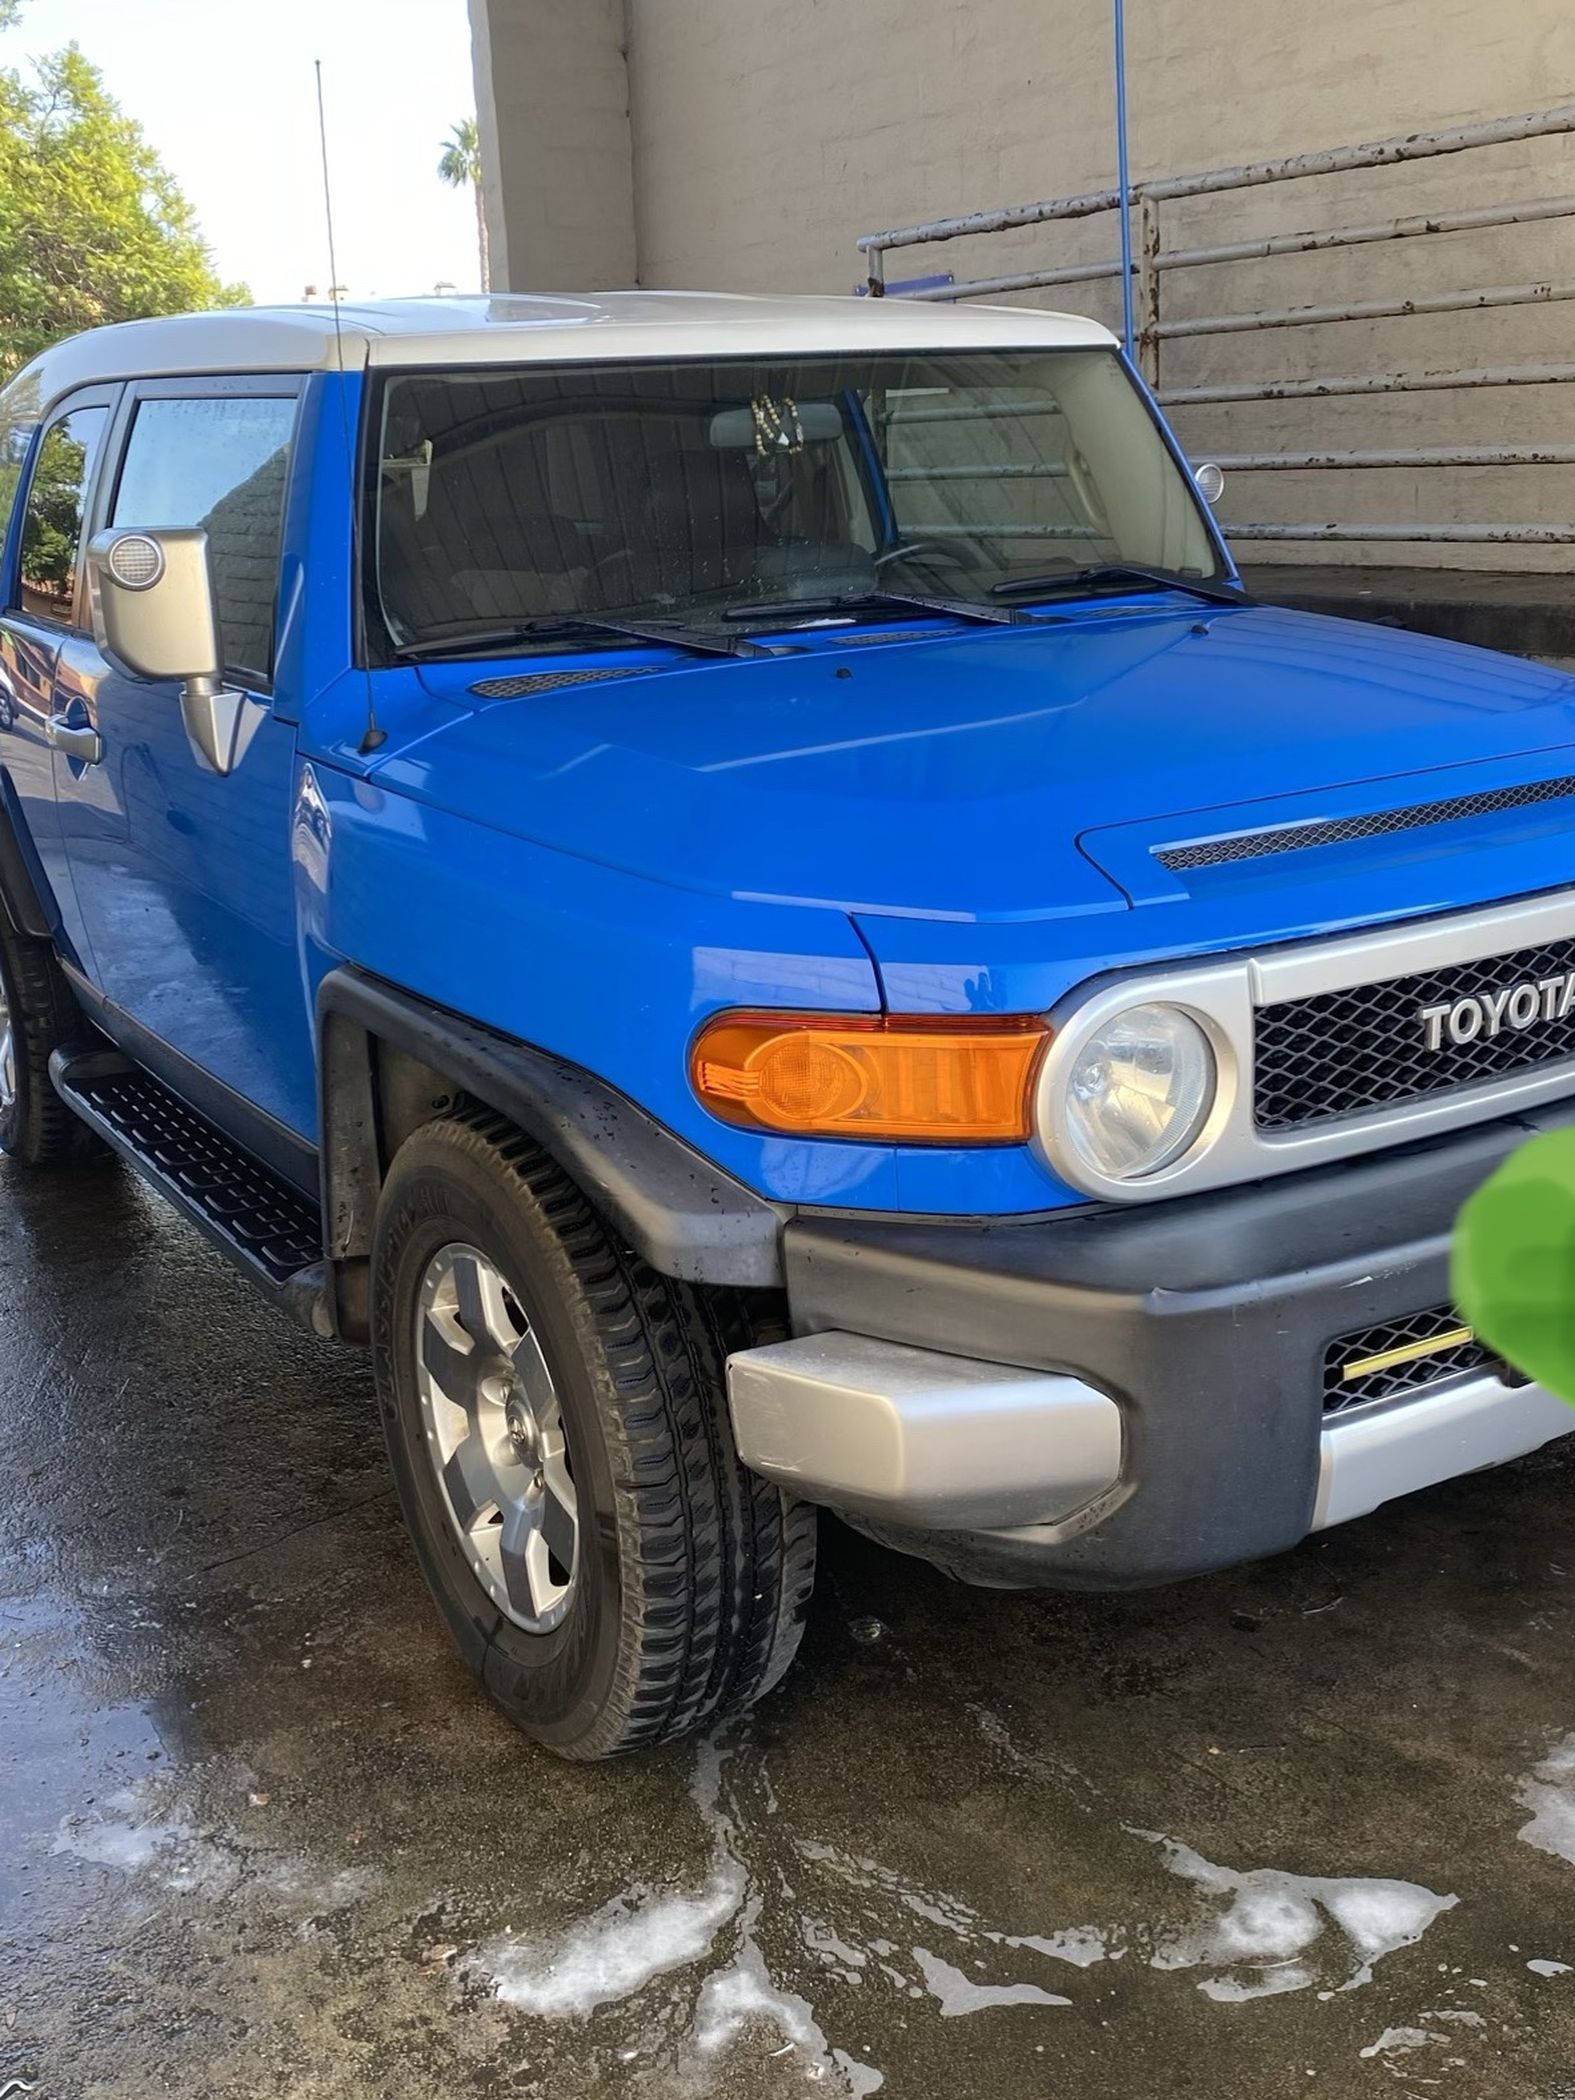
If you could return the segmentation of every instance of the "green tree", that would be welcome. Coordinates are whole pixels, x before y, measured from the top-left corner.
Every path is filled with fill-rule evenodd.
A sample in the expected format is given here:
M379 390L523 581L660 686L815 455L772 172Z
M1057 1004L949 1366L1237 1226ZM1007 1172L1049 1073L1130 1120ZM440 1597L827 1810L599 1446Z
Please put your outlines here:
M249 302L245 287L220 283L190 206L135 122L124 116L91 63L74 44L38 64L36 83L13 69L0 69L0 379L51 342L76 331L115 321Z
M482 185L482 166L478 126L475 118L467 118L454 125L442 150L437 171L441 180L453 188L470 188L473 193L477 218L481 290L490 291L490 253Z

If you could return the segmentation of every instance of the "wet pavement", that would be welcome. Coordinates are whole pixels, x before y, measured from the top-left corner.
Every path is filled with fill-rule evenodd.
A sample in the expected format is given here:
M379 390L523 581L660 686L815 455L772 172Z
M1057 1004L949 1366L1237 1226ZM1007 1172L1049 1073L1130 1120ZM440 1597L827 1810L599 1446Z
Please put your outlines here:
M656 2096L841 2094L1027 2100L1428 2092L1575 2100L1575 1449L1427 1494L1270 1564L1164 1593L1113 1599L976 1595L828 1527L825 1576L802 1663L749 1723L616 1769L565 1768L516 1739L471 1687L426 1602L388 1491L364 1363L295 1332L117 1168L37 1180L0 1163L0 2084L22 2078L45 2100L116 2096Z

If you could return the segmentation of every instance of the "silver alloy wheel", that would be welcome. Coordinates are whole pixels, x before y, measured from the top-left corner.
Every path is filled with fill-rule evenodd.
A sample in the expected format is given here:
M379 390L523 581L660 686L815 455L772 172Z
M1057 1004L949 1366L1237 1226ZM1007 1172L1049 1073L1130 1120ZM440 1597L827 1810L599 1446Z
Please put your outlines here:
M16 1102L18 1091L18 1077L15 1035L4 980L0 976L0 1113L9 1110Z
M568 1460L561 1406L537 1338L521 1305L492 1260L472 1246L446 1244L429 1262L419 1294L416 1335L419 1398L426 1446L451 1523L478 1580L509 1619L529 1633L546 1633L561 1622L569 1607L578 1575L579 1533L577 1495Z

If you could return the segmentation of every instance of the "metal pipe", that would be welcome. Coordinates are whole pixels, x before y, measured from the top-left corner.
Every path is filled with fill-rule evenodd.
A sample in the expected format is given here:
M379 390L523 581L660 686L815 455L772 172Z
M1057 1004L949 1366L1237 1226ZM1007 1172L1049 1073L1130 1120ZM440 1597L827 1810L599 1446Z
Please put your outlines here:
M1093 542L1102 537L1086 524L960 523L928 523L913 521L911 528L913 537L932 538L948 537L1032 540L1065 539Z
M1575 299L1575 283L1561 282L1492 287L1471 292L1455 291L1396 299L1383 299L1198 317L1162 323L1157 332L1163 340L1358 320L1466 311L1526 304L1542 304Z
M1473 524L1424 526L1401 524L1246 524L1229 524L1225 529L1228 540L1316 542L1320 541L1418 543L1464 543L1532 545L1575 545L1575 524L1555 526Z
M969 422L1021 417L1026 414L1063 417L1064 411L1057 402L1040 399L1031 401L1017 400L970 402L930 407L901 407L890 409L885 420L888 425L908 425Z
M1285 180L1359 170L1446 155L1480 147L1575 131L1574 101L1545 110L1445 128L1435 132L1398 135L1383 140L1271 159L1198 175L1169 178L1146 186L1155 195L1165 199L1203 195L1226 189L1253 187Z
M961 482L991 480L1058 479L1067 478L1070 470L1064 462L1020 462L982 463L931 467L887 468L885 476L888 483L904 483Z
M1393 392L1470 390L1483 387L1560 384L1575 381L1575 364L1530 364L1433 371L1409 374L1370 374L1264 382L1221 382L1162 391L1159 399L1166 406L1387 394Z
M983 212L858 237L857 246L867 256L906 246L935 243L976 234L996 233L1039 224L1083 218L1115 210L1121 201L1118 190L1108 189Z
M1141 236L1138 287L1140 314L1138 337L1138 356L1142 376L1151 388L1157 388L1160 377L1160 346L1157 331L1161 316L1162 281L1159 273L1162 242L1159 204L1153 197L1145 193L1140 198L1140 222Z
M1221 470L1240 472L1452 467L1519 467L1548 465L1575 466L1575 445L1524 446L1468 445L1448 447L1370 448L1293 453L1210 454Z
M1282 157L1145 183L1144 193L1162 199L1181 198L1434 157L1474 148L1575 131L1575 102L1546 110L1447 128L1435 132L1400 135L1373 142ZM941 242L968 235L1000 232L1117 209L1121 191L1103 190L891 229L859 237L857 246L867 257L897 247Z
M1575 216L1575 194L1444 214L1410 215L1370 224L1296 233L1200 248L1172 250L1159 256L1156 267L1166 270L1254 260L1399 239L1487 229ZM966 288L953 286L953 293Z
M1117 135L1121 281L1124 348L1129 359L1135 355L1135 333L1131 207L1126 73L1124 0L1114 0L1114 51Z
M1165 252L1156 250L1148 265L1153 272L1235 263L1420 236L1478 230L1575 216L1575 194L1450 214L1399 218L1388 221ZM1122 271L1118 261L958 282L906 295L922 301L952 301L1117 277ZM1147 194L1141 200L1147 211L1156 208Z
M1118 278L1122 272L1120 262L1115 260L1093 264L1064 266L1052 270L1018 273L991 279L972 280L939 287L929 287L900 295L906 300L932 303L991 296L1005 293Z

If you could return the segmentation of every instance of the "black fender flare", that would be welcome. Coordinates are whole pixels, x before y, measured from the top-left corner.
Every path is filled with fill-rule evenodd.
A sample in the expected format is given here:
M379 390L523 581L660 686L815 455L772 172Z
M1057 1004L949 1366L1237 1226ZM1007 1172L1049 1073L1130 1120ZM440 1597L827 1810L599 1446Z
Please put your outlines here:
M505 1116L562 1166L622 1239L663 1275L689 1282L771 1290L783 1286L782 1230L792 1212L747 1188L616 1089L559 1057L505 1037L376 978L352 964L327 973L317 994L321 1149L327 1254L338 1263L366 1257L390 1139L378 1062L386 1045L449 1086ZM441 1114L445 1096L430 1089L424 1114Z

